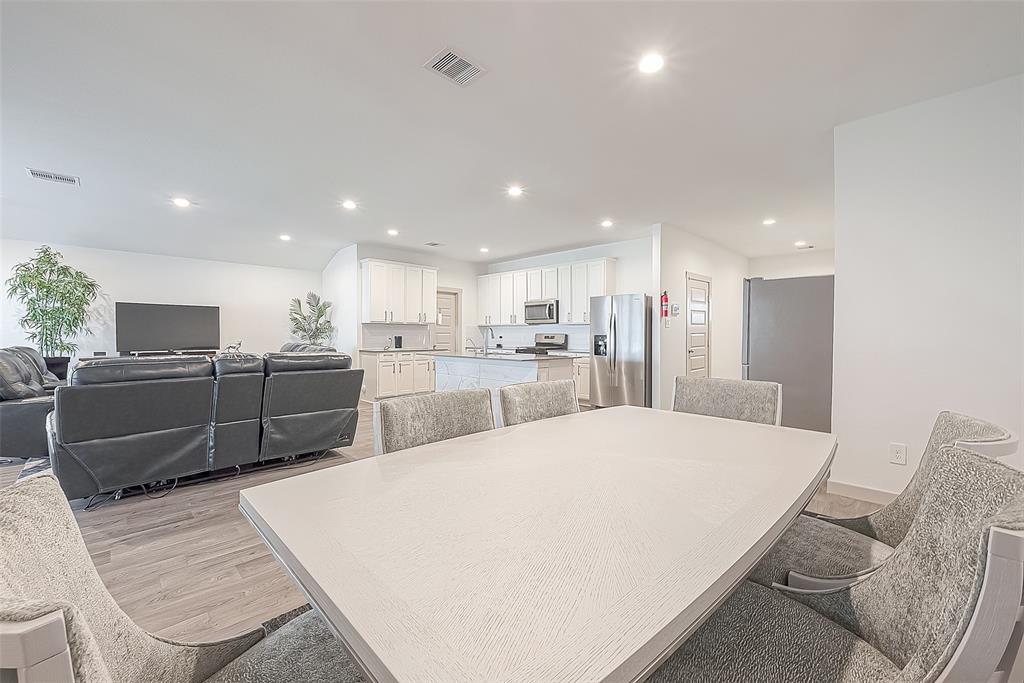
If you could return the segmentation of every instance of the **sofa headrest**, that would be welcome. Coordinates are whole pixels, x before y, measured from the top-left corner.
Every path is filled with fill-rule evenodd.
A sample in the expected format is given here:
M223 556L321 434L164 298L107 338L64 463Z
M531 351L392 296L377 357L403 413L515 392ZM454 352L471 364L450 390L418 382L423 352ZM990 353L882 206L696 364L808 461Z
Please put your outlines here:
M19 356L32 373L34 379L44 387L44 388L62 383L47 367L45 360L39 351L31 347L23 346L14 346L9 349Z
M257 373L262 374L264 371L264 362L262 357L255 354L245 353L224 353L216 355L213 359L213 363L214 375L219 376L228 374L249 373Z
M136 381L213 376L213 367L210 359L204 356L154 356L152 357L116 357L84 359L77 364L71 374L70 385L84 385Z
M288 342L283 344L280 351L283 353L332 353L337 351L334 347L324 346L298 342Z
M33 373L19 354L11 349L0 349L0 398L7 400L22 399L46 395L42 385L34 379Z
M351 367L351 357L343 353L336 352L332 353L268 353L264 355L266 375L269 375L274 372L282 372L331 369L347 369Z

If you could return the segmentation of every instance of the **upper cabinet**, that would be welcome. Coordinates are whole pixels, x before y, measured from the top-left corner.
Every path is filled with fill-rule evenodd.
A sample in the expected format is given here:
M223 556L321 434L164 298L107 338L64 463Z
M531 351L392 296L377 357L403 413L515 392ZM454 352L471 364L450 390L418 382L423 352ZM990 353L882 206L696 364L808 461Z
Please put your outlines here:
M598 259L525 270L491 274L478 277L478 307L477 324L483 326L524 324L524 306L526 301L545 299L557 299L559 303L559 322L563 324L589 324L589 301L591 297L608 295L614 291L614 259Z
M361 261L362 267L362 323L426 324L436 322L437 270L429 267L369 259Z

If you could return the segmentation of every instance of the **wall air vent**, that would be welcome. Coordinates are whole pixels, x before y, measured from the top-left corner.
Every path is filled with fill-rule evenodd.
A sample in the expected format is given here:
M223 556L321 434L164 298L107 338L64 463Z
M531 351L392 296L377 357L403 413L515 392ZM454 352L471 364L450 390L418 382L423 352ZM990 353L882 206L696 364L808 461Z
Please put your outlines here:
M444 246L442 243L434 241L430 241L425 243L425 246L432 247L439 247Z
M26 170L31 177L35 179L40 180L75 186L80 186L80 177L32 168L26 168Z
M463 87L468 85L484 74L486 70L472 63L468 59L452 50L447 48L442 50L424 64L424 68L434 71L451 81Z

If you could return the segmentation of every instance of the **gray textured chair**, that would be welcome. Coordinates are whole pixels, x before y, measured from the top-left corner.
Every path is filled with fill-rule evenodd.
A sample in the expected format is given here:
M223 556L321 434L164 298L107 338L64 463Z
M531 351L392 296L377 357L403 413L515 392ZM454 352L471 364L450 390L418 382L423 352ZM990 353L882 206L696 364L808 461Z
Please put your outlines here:
M373 413L375 454L383 454L493 429L495 425L491 394L488 389L465 389L389 399L375 402Z
M508 426L580 412L575 390L574 380L556 380L544 382L534 382L511 385L499 388L499 392L503 425Z
M999 426L973 417L943 410L937 417L919 465L910 483L900 495L886 506L870 514L854 518L840 519L808 514L802 515L759 564L749 578L765 585L779 583L799 587L820 587L844 585L872 571L888 558L903 539L918 513L922 497L933 481L932 456L941 446L959 444L977 451L987 445L1004 444L1013 438L1010 432Z
M363 680L358 670L318 617L310 610L288 621L269 634L263 627L226 640L201 643L174 642L150 634L137 626L117 605L98 576L75 520L56 480L48 474L20 481L0 491L0 650L4 652L3 668L18 671L27 680L55 683L108 683L112 681L138 683L183 683L245 681L261 682L286 681L357 683Z
M949 445L934 453L933 483L921 498L920 510L904 541L882 567L854 585L814 592L745 582L648 680L657 683L748 681L777 682L876 682L987 681L994 672L1012 670L1019 655L1019 640L1013 639L1024 590L1024 474L992 459Z
M676 376L672 410L675 411L759 423L777 425L781 424L782 400L782 386L773 382L708 378L692 378Z

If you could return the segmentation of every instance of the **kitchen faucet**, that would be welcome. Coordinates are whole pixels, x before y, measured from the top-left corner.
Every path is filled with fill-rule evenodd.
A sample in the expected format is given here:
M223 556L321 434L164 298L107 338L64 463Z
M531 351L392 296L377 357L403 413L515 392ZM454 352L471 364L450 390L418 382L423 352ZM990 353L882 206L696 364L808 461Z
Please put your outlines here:
M486 356L489 351L489 345L488 340L494 338L493 328L487 327L485 332L483 336L484 342L484 353Z
M475 353L479 353L479 348L471 338L466 338L466 342L468 347L472 347Z

